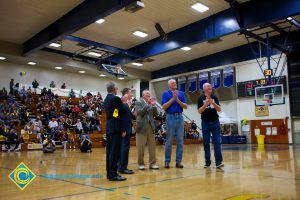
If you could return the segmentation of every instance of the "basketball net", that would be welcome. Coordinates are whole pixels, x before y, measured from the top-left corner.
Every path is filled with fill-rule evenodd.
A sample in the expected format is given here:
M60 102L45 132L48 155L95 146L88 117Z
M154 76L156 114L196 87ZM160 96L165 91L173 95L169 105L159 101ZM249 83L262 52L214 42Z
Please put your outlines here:
M265 102L265 106L270 106L270 105L272 101L271 99L264 99L263 101Z

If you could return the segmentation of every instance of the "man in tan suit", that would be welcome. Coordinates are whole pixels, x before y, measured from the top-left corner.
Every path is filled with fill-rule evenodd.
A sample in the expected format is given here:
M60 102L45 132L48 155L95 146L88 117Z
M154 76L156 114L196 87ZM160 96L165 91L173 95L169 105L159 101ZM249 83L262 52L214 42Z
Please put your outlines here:
M150 93L149 90L144 90L142 93L142 97L139 102L138 100L135 105L135 109L137 114L136 121L136 140L138 152L138 163L140 171L145 169L144 158L144 153L146 144L148 144L150 169L159 169L159 167L156 163L155 140L155 132L154 117L158 115L158 111L156 105L156 101L155 99L150 97Z

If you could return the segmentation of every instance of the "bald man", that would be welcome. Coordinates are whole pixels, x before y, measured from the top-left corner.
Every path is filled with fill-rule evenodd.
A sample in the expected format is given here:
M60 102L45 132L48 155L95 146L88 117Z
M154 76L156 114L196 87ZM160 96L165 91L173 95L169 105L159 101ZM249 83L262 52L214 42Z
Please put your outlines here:
M169 90L164 92L162 95L162 102L163 108L166 113L166 135L165 158L165 168L170 168L169 164L170 164L171 160L172 146L174 135L176 138L176 168L183 168L182 159L183 150L184 128L184 120L182 115L183 109L187 109L187 102L185 96L183 92L177 90L177 85L175 79L168 80Z
M211 84L207 83L206 82L203 86L203 92L204 94L199 97L198 102L198 113L201 114L202 124L202 130L203 140L205 155L205 163L204 168L206 168L210 167L211 163L210 147L210 143L211 133L212 135L212 139L214 146L214 151L215 157L216 167L219 168L223 167L225 165L221 162L223 161L221 149L221 142L220 125L218 113L222 110L221 109L218 99L216 96L212 95L212 88Z

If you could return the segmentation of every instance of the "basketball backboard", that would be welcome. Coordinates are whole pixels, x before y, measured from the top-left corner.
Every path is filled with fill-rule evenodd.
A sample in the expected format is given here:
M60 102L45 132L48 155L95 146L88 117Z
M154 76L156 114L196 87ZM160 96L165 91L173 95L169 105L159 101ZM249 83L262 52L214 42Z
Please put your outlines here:
M277 105L284 104L285 102L283 85L281 84L279 85L263 86L255 88L255 104L256 106L273 105Z
M108 73L118 76L118 75L121 76L127 76L127 75L123 69L122 69L120 65L113 66L115 65L102 64L102 66Z

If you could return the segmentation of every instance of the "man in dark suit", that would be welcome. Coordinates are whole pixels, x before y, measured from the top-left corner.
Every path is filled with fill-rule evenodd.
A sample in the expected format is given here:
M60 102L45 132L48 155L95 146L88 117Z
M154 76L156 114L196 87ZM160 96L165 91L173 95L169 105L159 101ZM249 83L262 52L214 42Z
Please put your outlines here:
M107 95L104 102L104 107L106 114L106 139L107 137L106 146L106 162L107 178L111 181L123 181L127 179L119 175L117 174L118 167L117 165L120 158L122 139L123 136L124 138L126 133L125 130L125 122L124 117L126 111L125 110L122 102L120 98L116 96L118 88L115 82L109 82L106 86L108 94Z
M128 160L129 156L130 142L132 131L132 119L134 114L135 116L134 108L134 104L133 106L131 101L132 97L132 92L130 88L124 88L122 92L122 100L124 107L126 111L125 119L126 135L126 136L122 138L121 154L119 164L118 171L122 174L132 174L134 173L132 170L128 169Z

